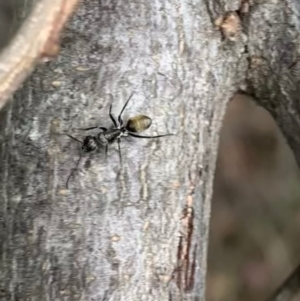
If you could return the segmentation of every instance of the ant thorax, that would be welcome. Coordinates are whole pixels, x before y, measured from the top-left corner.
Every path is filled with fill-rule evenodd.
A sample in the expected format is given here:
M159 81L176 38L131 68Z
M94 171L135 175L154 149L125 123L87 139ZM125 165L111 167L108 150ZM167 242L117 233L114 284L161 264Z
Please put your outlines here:
M100 144L105 145L107 145L109 142L107 138L106 137L104 132L100 132L97 136L97 140Z
M128 136L128 132L126 128L125 127L121 127L120 130L120 137L125 136L123 137L127 137Z

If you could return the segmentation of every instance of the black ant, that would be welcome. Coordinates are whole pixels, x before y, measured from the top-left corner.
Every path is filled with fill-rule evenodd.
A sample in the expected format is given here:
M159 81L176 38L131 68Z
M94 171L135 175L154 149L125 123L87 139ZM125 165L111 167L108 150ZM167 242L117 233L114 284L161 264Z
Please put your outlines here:
M129 118L125 126L122 119L122 115L129 101L134 93L132 93L124 105L116 121L111 112L112 110L112 105L110 105L109 116L114 126L113 128L109 130L105 127L97 126L81 129L77 129L86 131L95 129L97 128L103 130L95 136L86 136L82 142L76 138L68 134L66 135L76 141L82 144L82 151L75 167L69 176L66 183L66 187L68 190L68 183L75 170L77 169L81 159L83 153L87 153L92 152L96 150L101 146L105 146L106 150L105 149L106 156L108 151L108 145L111 144L117 140L120 159L122 163L121 149L120 147L121 137L131 136L137 138L146 138L148 139L174 135L172 134L166 134L154 136L143 136L135 134L144 131L150 127L152 123L152 119L145 115L139 115Z

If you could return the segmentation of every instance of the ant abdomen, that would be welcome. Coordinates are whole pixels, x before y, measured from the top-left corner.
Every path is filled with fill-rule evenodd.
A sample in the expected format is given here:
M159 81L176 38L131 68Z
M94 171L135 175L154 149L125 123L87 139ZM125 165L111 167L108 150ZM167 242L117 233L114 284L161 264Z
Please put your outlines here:
M141 132L147 129L151 126L152 122L152 119L149 117L145 115L138 115L131 118L127 121L126 127L125 127L127 131L137 133Z

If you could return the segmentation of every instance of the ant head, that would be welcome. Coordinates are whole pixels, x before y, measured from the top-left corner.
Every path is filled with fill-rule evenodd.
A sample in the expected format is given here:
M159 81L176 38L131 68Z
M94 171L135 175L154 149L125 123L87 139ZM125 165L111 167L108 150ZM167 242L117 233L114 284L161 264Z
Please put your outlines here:
M89 136L85 137L85 138L83 142L82 149L85 152L91 152L97 149L98 145L97 146L96 138L93 136Z

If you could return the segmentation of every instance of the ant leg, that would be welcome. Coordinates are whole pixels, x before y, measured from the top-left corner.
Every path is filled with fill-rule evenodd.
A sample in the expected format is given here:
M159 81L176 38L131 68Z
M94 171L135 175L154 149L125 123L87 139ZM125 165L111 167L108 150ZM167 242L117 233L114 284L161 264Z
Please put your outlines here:
M134 92L133 92L128 99L124 105L118 117L118 121L121 127L123 125L122 114L127 106L128 103L132 96L133 96Z
M116 128L117 128L117 123L111 112L112 110L112 105L110 105L109 114L109 116L113 123Z
M117 138L118 148L120 161L122 165L122 157L120 143L121 143L121 139L119 138Z
M137 135L130 132L128 132L128 136L129 135L133 137L140 138L147 138L149 139L154 138L158 138L167 136L171 136L175 134L166 134L153 136L149 136Z
M75 130L81 130L86 131L98 128L104 131L107 131L107 128L103 127L95 126L94 127L84 128L78 128Z
M76 138L68 134L66 134L68 137L82 144L84 143L82 142Z
M83 128L76 128L76 130L81 130L86 131L98 128L98 126L93 126L95 127Z
M105 155L107 159L108 148L108 145L107 143L105 150Z
M68 186L69 181L72 176L77 169L81 160L82 156L82 152L81 152L78 160L74 169L73 168L67 180L66 184L66 188L69 189Z

